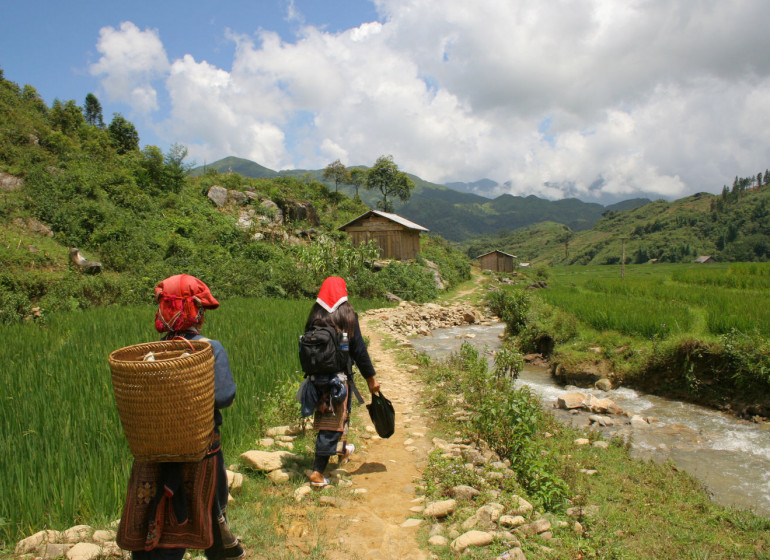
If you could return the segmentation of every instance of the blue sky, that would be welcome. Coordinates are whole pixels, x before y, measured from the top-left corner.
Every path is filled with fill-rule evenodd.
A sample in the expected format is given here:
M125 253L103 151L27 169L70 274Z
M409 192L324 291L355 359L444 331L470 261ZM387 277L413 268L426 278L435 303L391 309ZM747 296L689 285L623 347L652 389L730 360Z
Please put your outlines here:
M339 158L346 165L371 165L379 155L392 155L401 168L437 183L491 179L499 184L498 192L554 198L573 197L605 203L634 197L677 198L699 191L718 192L736 176L756 175L770 166L770 36L763 27L770 18L770 4L764 0L627 0L542 0L535 3L522 0L284 0L203 2L155 1L69 3L3 0L0 27L0 65L7 80L34 86L49 104L56 98L82 103L89 91L101 100L106 122L117 111L136 124L143 145L187 145L191 159L201 164L232 155L249 159L273 169L318 169Z

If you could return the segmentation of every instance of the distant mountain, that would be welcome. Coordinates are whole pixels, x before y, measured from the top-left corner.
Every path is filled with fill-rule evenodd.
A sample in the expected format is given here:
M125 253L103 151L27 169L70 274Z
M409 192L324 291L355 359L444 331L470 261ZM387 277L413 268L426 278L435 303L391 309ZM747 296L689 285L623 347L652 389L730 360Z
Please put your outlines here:
M568 231L562 223L544 222L510 232L481 236L464 241L461 246L469 256L475 257L495 248L516 255L522 260L543 264L617 264L625 253L627 263L668 262L694 262L698 256L710 256L719 261L770 261L770 184L750 189L718 195L699 193L672 202L658 200L640 207L623 210L623 203L606 209L602 218L589 229L581 231Z
M203 174L207 169L214 169L221 173L225 173L230 172L237 173L245 177L260 178L273 178L278 177L279 173L249 160L231 156L196 168L191 171L191 176L195 177Z
M394 211L449 240L459 242L486 234L515 230L519 228L546 221L563 224L575 231L590 229L608 211L618 212L648 204L649 199L633 199L609 206L593 203L586 203L574 198L552 201L532 195L523 197L505 194L492 199L472 191L489 193L498 184L486 178L472 183L451 183L447 186L428 182L413 174L408 174L415 184L410 200L405 204L396 201ZM229 157L205 166L223 172L232 171L248 177L263 177L290 176L300 178L306 176L310 179L323 182L323 170L288 170L274 171L245 159ZM366 204L374 208L379 198L379 193L359 189L359 195ZM354 187L340 184L339 191L354 196ZM196 168L193 173L202 173L202 168ZM334 189L333 183L326 182L330 189Z
M500 185L494 181L485 178L471 183L463 182L455 182L447 183L446 187L457 191L475 194L489 198L494 198L494 190Z

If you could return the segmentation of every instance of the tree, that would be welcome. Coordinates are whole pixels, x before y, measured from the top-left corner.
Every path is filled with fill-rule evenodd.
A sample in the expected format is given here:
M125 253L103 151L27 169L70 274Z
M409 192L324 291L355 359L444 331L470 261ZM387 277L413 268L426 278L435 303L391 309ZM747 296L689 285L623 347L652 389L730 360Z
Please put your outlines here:
M359 192L359 188L365 185L367 174L367 172L364 168L357 167L350 169L350 182L355 188L355 199L360 200Z
M335 192L338 192L338 184L349 184L350 180L350 174L346 166L342 164L340 160L338 159L326 166L322 177L326 180L333 179L335 186Z
M138 149L139 145L139 136L133 124L127 120L119 113L113 113L113 118L107 129L113 144L117 150L118 154L124 154L130 151Z
M102 107L97 97L91 93L88 93L85 99L84 112L84 116L87 124L101 128L106 127L103 120Z
M766 185L770 185L770 170L766 170L764 174L764 179L763 183Z
M386 212L391 212L393 209L393 202L387 199L390 197L395 197L404 202L408 201L411 196L411 192L415 185L413 181L408 177L406 173L399 171L397 164L394 163L392 154L388 156L380 156L373 167L367 172L365 188L368 190L379 190L383 197L382 200L377 203L377 207Z
M176 143L171 146L166 154L164 159L167 182L167 187L174 192L179 192L184 182L186 176L192 166L191 164L184 164L183 161L188 153L187 147Z
M80 109L72 99L63 104L59 99L55 99L52 106L49 116L52 127L67 135L71 135L75 133L80 126L84 123L84 118Z

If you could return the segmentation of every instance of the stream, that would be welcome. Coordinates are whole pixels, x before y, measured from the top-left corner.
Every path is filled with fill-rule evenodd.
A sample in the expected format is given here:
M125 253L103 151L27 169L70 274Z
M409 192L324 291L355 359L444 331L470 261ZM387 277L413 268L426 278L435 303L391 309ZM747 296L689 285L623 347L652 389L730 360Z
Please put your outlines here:
M633 457L661 462L668 460L703 483L713 500L721 504L751 510L760 515L770 518L770 423L756 424L704 407L642 393L623 387L606 392L593 389L560 386L545 368L527 364L514 385L526 384L541 397L544 405L561 421L579 427L588 427L590 413L585 411L575 414L552 408L558 396L569 391L594 394L598 398L611 398L625 411L655 420L648 425L637 428L625 423L626 417L617 416L619 424L603 427L594 424L591 429L599 429L606 438L620 436L630 442ZM457 351L463 342L468 342L480 350L485 351L491 364L493 351L500 347L504 324L498 323L488 326L476 325L433 330L433 335L410 340L416 350L437 361Z

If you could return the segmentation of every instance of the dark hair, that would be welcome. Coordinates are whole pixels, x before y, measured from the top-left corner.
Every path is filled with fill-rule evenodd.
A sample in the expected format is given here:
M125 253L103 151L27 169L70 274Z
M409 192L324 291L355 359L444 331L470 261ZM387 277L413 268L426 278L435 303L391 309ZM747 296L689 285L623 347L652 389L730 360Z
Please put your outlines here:
M334 312L330 313L316 302L311 310L306 323L305 330L309 330L313 326L331 326L340 332L347 332L350 338L354 337L355 315L353 307L347 302L343 302Z

